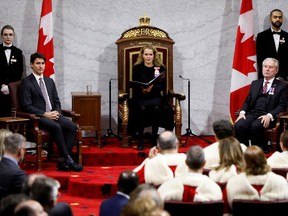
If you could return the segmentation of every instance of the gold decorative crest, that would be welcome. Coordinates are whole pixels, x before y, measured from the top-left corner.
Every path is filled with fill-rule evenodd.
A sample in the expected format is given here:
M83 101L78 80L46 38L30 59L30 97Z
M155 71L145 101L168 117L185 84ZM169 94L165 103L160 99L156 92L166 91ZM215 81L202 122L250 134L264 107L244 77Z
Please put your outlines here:
M140 26L150 26L150 17L148 17L145 15L139 18Z

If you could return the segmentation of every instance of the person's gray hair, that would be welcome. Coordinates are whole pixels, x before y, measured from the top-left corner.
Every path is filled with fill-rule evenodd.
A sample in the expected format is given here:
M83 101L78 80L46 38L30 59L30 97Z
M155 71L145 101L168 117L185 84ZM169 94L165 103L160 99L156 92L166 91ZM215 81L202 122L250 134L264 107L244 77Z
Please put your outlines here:
M190 147L188 151L187 150L186 159L186 163L189 168L193 170L197 170L203 167L205 161L205 157L203 149L200 146L196 145L191 147Z
M168 149L176 149L179 142L176 136L173 132L169 131L163 131L159 136L157 140L157 144L159 147L159 148L163 150Z
M264 60L262 64L262 66L264 66L266 62L266 61L270 60L274 61L276 69L277 68L279 68L279 61L277 59L270 57L269 57L265 59Z
M38 201L43 207L47 206L50 202L52 200L56 200L58 196L58 189L60 188L60 184L58 180L48 177L41 177L35 179L31 187L30 193L30 197L33 199Z
M23 135L16 133L13 134L5 138L4 142L5 150L6 151L10 153L15 154L23 147L23 143L27 142L26 141L26 139Z

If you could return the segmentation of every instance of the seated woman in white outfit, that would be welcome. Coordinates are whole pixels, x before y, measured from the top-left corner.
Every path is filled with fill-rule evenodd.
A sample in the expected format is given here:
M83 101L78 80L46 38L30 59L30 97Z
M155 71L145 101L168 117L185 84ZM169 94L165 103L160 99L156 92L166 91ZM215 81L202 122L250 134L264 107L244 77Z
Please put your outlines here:
M219 152L219 141L228 137L234 137L234 129L232 124L230 120L223 119L219 119L219 120L214 121L212 125L215 136L216 142L213 143L203 149L204 150L206 163L204 168L209 170L218 166L219 166L220 161ZM245 151L247 147L243 144L240 144L241 148L243 152Z
M288 189L287 180L283 177L272 172L270 167L267 163L266 157L264 153L260 147L256 146L251 146L247 148L244 154L244 160L245 166L244 171L236 176L231 178L228 182L226 186L227 194L227 200L231 209L232 209L232 202L234 199L253 200L267 201L271 200L275 200L288 199Z
M220 164L209 172L209 177L214 181L220 183L225 183L232 177L238 175L243 169L243 153L239 142L236 138L232 137L228 137L223 139L219 141L219 148Z

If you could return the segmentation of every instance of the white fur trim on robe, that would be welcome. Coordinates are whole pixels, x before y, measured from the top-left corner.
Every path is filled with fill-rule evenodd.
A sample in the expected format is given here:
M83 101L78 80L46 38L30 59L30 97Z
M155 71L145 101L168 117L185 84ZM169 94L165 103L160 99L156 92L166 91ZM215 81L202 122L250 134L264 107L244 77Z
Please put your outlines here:
M220 159L219 154L219 142L214 142L216 143L211 144L203 149L205 156L205 160L206 162L204 168L207 169L211 169L218 166L219 164Z
M281 153L277 151L275 152L267 159L267 163L273 168L288 168L288 151L282 152Z
M176 153L178 154L171 153L173 154L159 154L155 157L147 161L146 162L144 168L144 173L145 183L148 183L153 184L157 186L170 179L174 178L174 174L170 168L168 167L171 166L177 166L175 172L175 176L185 175L188 171L188 167L185 163L186 158L186 154L182 153Z
M268 172L268 173L264 175L254 176L248 176L244 173L240 173L240 174L234 177L229 180L226 186L227 192L227 199L230 206L232 209L232 203L233 199L257 200L267 201L272 200L288 199L288 184L285 178L272 172ZM260 192L260 193L250 184L260 185L264 185Z
M236 166L235 165L231 165L228 170L225 168L220 170L216 170L214 169L209 172L209 178L216 182L226 183L232 177L238 175Z
M184 176L180 177L177 177L162 184L158 189L159 192L163 200L175 200L182 201L184 190L184 185L188 185L193 187L197 187L196 190L197 193L195 194L193 202L220 200L222 199L222 193L221 189L218 184L212 181L209 177L205 175L192 173L189 173Z
M204 168L207 169L212 169L218 166L220 161L219 150L219 142L214 142L216 143L211 144L203 149L205 156L206 163L205 164ZM247 148L248 147L243 144L240 144L242 151L244 152Z

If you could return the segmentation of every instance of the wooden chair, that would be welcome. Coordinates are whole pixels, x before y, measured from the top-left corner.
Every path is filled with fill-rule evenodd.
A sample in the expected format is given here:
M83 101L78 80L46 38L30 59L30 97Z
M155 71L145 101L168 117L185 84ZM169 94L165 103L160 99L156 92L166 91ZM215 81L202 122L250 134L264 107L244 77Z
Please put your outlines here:
M191 216L189 215L198 216L204 216L208 215L219 216L223 216L224 208L224 202L225 201L221 200L220 201L216 201L198 202L191 202L171 201L165 201L164 204L164 209L169 212L172 216Z
M278 215L282 215L280 214L286 215L287 208L288 204L288 200L279 200L269 201L249 200L243 200L235 199L237 200L233 200L232 207L233 205L233 216L244 216L242 215L249 216L253 216L258 215L265 216Z
M38 127L38 119L40 118L35 115L21 111L20 100L20 87L21 81L16 82L10 83L8 84L10 95L11 107L16 109L17 117L27 118L31 120L28 124L26 132L26 137L27 141L31 142L36 144L36 147L31 149L36 150L36 170L38 171L42 170L42 150L44 143L48 143L48 159L52 159L53 153L53 141L50 137L49 132ZM64 116L72 119L77 125L77 129L75 138L77 158L79 164L82 164L82 133L79 127L77 122L80 116L81 115L74 113L76 112L66 110L62 110ZM31 150L30 148L26 150Z
M168 97L169 102L173 108L174 112L175 133L181 144L182 113L180 101L185 100L185 94L175 93L173 89L173 46L174 42L165 31L155 27L150 26L147 22L148 17L142 17L142 22L140 18L140 26L129 29L123 33L116 43L118 47L118 133L122 140L122 147L129 147L129 141L130 135L128 131L129 109L128 102L132 95L132 90L129 86L129 82L132 78L132 68L138 56L140 50L144 44L151 44L155 46L162 57L163 62L166 67L166 94Z
M286 179L287 178L288 168L272 168L272 171L277 174L282 176Z

